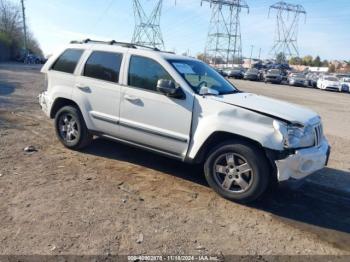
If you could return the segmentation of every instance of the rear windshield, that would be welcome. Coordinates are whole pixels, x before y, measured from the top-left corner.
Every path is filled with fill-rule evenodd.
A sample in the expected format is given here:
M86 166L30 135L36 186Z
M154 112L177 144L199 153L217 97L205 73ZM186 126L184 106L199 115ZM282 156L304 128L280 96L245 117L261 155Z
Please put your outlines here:
M246 72L249 73L251 73L256 74L260 72L256 69L250 69Z
M302 74L293 74L292 77L299 78L304 78L306 77Z
M276 69L272 69L272 70L267 71L272 74L280 74L280 70Z

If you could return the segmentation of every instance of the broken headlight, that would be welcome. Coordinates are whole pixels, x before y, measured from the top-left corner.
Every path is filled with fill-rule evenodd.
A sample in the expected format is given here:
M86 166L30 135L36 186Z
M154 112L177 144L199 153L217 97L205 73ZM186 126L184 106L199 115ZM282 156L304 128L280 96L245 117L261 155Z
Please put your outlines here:
M273 124L274 128L280 137L283 142L283 144L284 148L293 149L311 147L315 144L315 139L313 131L311 126L306 126L306 127L300 124L288 124L275 120Z

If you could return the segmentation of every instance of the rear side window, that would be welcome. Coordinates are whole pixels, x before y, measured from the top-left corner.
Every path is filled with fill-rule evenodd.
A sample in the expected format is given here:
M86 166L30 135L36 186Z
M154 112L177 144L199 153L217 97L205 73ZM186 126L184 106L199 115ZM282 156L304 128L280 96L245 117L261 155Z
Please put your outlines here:
M84 72L84 76L116 83L120 82L119 81L119 77L122 60L122 54L108 52L96 51L95 50L89 58L85 66Z
M54 64L51 69L57 71L73 74L78 63L84 51L83 50L73 49L67 49L57 60Z
M130 61L128 77L128 85L131 86L140 88L153 91L156 91L157 83L159 79L173 80L171 77L160 64L153 60L143 57L136 56L132 56Z

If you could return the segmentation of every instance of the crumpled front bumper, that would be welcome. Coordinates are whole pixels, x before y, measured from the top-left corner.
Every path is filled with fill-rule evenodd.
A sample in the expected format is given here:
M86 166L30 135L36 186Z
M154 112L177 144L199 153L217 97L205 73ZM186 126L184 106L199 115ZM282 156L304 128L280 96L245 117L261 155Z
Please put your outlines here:
M315 172L324 168L328 163L330 152L330 147L327 140L324 139L320 147L315 147L297 150L294 154L289 156L285 159L275 161L278 173L278 181L282 182L291 179L302 179Z
M50 109L51 105L50 105L47 92L42 92L44 93L39 94L38 99L39 99L39 103L42 109L47 116L50 117Z

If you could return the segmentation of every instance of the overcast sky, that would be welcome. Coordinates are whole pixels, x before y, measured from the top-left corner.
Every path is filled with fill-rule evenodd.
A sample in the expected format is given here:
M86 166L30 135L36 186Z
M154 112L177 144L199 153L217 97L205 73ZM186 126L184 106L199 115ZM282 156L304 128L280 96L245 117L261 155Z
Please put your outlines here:
M134 23L132 4L132 0L25 0L28 22L28 26L39 41L45 54L50 54L56 49L72 40L77 40L89 38L108 40L126 41L130 42L133 33ZM341 59L350 60L350 0L291 0L296 4L302 4L308 13L306 23L303 18L300 23L299 34L299 47L301 56L308 55L320 55L322 59ZM211 11L208 4L200 5L200 0L177 0L177 6L174 5L175 0L164 0L164 5L161 23L165 45L168 50L175 50L180 53L190 50L192 56L204 51ZM273 43L275 28L275 15L268 16L269 6L278 0L246 0L250 8L250 13L242 12L241 19L243 50L243 55L250 57L250 47L254 44L254 56L258 56L259 49L262 48L262 58L269 58ZM148 10L157 0L139 0L147 4ZM11 0L11 1L19 4L20 0Z

